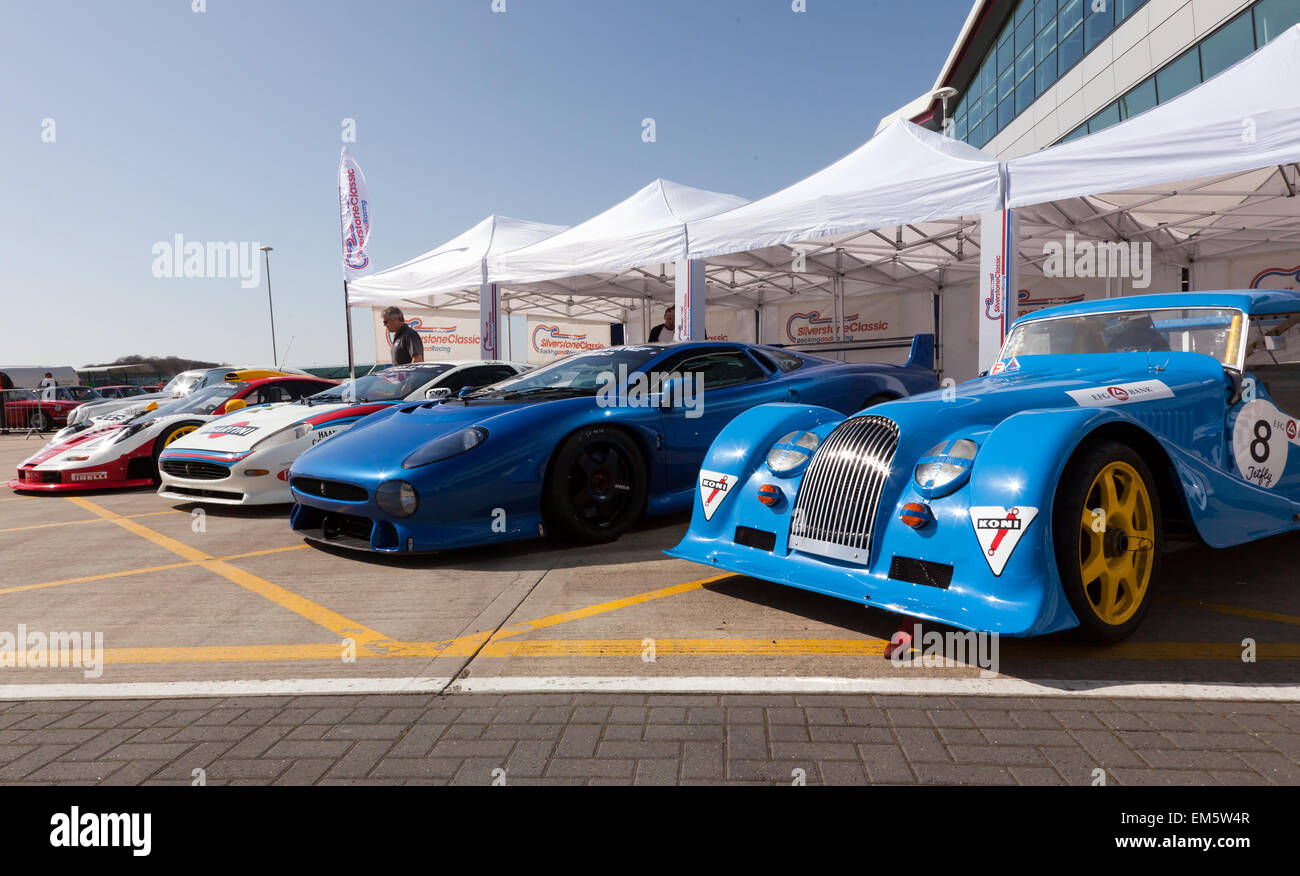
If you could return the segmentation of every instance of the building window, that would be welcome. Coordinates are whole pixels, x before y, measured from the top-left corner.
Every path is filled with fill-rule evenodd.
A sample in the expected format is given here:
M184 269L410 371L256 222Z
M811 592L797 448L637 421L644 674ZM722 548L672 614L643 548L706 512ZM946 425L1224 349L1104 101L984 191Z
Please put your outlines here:
M1300 5L1293 0L1263 0L1254 7L1254 22L1257 47L1261 47L1289 28L1300 22Z
M1253 52L1255 47L1253 22L1249 13L1238 17L1206 39L1200 46L1202 73L1203 79L1208 79L1231 66Z
M1119 102L1121 117L1126 120L1156 106L1157 102L1156 81L1153 75L1126 94Z
M1279 33L1300 22L1300 4L1293 0L1264 0L1246 10L1125 94L1117 101L1062 138L1061 142L1067 142L1089 133L1093 133L1175 98L1245 58ZM1117 6L1118 11L1123 12L1123 6Z
M1201 82L1199 53L1194 47L1157 73L1156 77L1158 101L1163 103L1173 99Z

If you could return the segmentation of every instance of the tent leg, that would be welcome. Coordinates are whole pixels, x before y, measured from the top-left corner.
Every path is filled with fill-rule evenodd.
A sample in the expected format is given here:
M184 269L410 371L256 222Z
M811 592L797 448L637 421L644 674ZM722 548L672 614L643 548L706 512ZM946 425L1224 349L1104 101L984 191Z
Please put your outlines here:
M978 335L978 363L981 373L990 368L999 355L1008 325L1014 318L1019 285L1019 215L1014 209L981 215L980 278L977 301L979 330Z
M676 264L675 293L676 326L673 339L678 342L706 340L706 287L705 262L696 260L678 260Z
M355 381L355 365L353 343L352 330L351 309L348 300L348 283L345 278L343 286L345 309L345 317L347 342L349 378Z
M483 282L480 286L479 306L480 312L480 359L485 361L499 359L499 327L498 323L499 287L494 283Z

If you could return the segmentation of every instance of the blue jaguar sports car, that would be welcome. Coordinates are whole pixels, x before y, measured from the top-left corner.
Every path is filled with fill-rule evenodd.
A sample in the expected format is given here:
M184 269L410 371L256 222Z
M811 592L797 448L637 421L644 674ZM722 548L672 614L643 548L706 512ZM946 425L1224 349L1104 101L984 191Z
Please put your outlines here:
M988 375L949 389L892 402L846 418L835 410L790 404L765 405L742 414L722 431L705 458L689 533L670 555L970 630L1032 636L1075 627L1098 641L1124 638L1141 622L1157 586L1166 534L1177 528L1215 549L1300 529L1300 449L1300 344L1300 296L1293 292L1253 291L1150 295L1078 303L1043 310L1018 320Z
M614 540L644 515L690 509L703 456L727 422L760 404L793 401L842 416L879 403L936 388L933 335L917 335L907 365L849 364L799 352L753 345L708 342L618 347L571 356L536 370L451 399L404 405L367 417L354 428L304 452L291 467L292 527L309 539L343 547L386 552L426 552L551 534L583 543Z

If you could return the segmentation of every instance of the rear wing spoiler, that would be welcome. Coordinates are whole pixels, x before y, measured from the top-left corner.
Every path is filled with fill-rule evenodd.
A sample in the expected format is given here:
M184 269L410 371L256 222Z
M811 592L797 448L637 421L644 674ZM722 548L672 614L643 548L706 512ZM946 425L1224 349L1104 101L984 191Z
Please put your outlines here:
M908 360L905 366L933 372L935 368L935 335L930 333L914 335Z

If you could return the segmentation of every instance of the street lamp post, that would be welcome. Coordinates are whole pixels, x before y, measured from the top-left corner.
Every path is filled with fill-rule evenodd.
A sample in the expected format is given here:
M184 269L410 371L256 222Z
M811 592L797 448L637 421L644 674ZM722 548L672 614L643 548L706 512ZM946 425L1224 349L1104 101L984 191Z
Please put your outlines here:
M270 319L273 351L272 366L278 368L277 351L275 336L273 303L271 285L271 277L269 263L269 253L274 249L269 246L263 246L260 250L264 253L266 270L268 295L268 302L270 313Z

